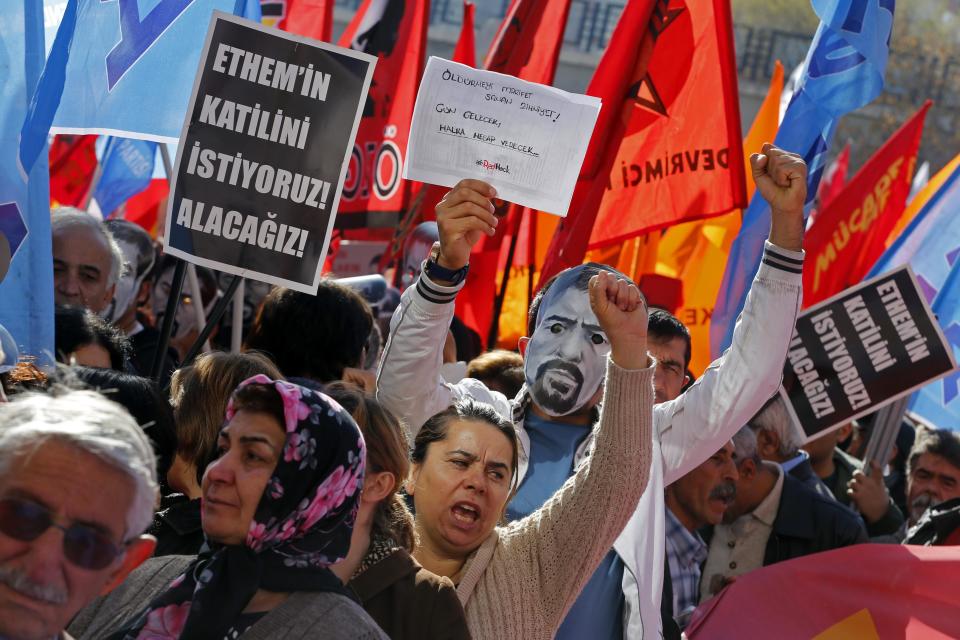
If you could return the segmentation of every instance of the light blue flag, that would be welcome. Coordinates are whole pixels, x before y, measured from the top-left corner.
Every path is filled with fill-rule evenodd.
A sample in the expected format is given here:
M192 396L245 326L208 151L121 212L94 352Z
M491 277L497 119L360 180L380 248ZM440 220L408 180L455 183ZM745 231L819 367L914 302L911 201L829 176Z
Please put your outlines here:
M960 372L955 372L946 377L927 385L915 393L909 409L938 427L960 431ZM933 304L932 309L940 324L956 358L960 353L960 263L954 263Z
M94 197L105 217L130 198L148 187L153 176L157 147L157 143L149 141L112 137L108 140L101 162L101 173L95 189Z
M960 253L960 220L957 215L960 210L960 168L957 168L929 199L906 228L880 257L866 277L870 278L905 264L910 264L927 300L932 303L946 280Z
M49 129L56 133L95 133L158 141L172 141L180 135L212 11L220 10L260 21L259 0L69 0L47 62L25 131ZM20 149L23 166L31 165L39 154L38 148L25 146Z
M802 155L808 167L807 212L815 196L825 165L826 157L839 117L869 103L882 91L894 13L895 0L812 0L813 8L821 21L806 58L800 80L779 128L775 141L777 147ZM742 310L750 284L759 266L770 225L770 211L762 197L756 193L744 215L741 231L733 243L711 321L711 351L714 358L730 345L736 319Z
M13 336L22 355L35 356L39 366L51 365L54 346L53 308L53 285L46 133L41 131L38 139L27 141L40 149L39 160L25 171L18 165L17 153L21 128L44 63L44 17L42 0L1 0L0 5L0 143L0 322ZM5 259L12 256L8 265Z

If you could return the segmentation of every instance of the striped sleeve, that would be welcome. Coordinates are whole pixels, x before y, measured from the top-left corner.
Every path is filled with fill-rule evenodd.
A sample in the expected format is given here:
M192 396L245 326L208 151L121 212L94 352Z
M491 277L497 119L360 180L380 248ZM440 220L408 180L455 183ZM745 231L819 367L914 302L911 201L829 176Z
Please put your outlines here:
M774 269L793 274L802 274L805 252L788 250L766 241L762 260L762 264Z

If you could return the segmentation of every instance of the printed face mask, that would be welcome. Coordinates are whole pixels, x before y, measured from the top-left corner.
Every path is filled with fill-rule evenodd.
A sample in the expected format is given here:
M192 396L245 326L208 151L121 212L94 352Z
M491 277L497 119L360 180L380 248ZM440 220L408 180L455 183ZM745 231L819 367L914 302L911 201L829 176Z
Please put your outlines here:
M137 245L121 240L117 240L122 251L127 268L125 274L118 279L113 301L102 314L105 319L113 323L117 322L134 303L141 284L150 267L144 269L142 274L138 276L136 272L139 261L139 251Z
M524 367L527 388L536 404L549 415L559 417L576 412L584 408L601 386L605 371L605 360L610 351L610 346L590 306L584 267L577 267L566 272L558 278L546 293L538 312L536 326L527 348ZM577 279L585 280L578 286Z

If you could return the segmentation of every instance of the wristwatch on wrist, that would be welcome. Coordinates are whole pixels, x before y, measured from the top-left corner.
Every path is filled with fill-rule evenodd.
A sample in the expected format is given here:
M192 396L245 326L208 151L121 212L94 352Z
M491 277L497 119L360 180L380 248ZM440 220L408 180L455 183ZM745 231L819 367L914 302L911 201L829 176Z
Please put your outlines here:
M435 242L426 261L423 263L423 270L431 280L457 285L465 279L469 268L468 264L459 269L455 270L448 269L438 264L438 260L440 252L440 246L439 242Z

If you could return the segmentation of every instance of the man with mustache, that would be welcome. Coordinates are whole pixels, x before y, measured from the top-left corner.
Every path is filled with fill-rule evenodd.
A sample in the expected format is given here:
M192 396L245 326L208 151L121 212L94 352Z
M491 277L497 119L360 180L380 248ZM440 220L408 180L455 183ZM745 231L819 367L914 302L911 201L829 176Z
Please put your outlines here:
M806 166L801 157L767 144L750 159L758 190L771 207L771 226L763 257L735 331L731 348L681 395L690 350L684 339L659 341L654 314L650 315L648 351L658 362L654 383L659 404L654 407L653 461L648 485L629 523L568 612L556 635L557 639L650 640L662 637L660 608L665 564L664 488L711 457L777 391L801 296ZM530 305L528 336L520 339L526 385L512 401L472 378L446 385L440 376L444 340L458 292L465 286L472 249L483 236L497 233L496 190L484 181L465 179L448 193L436 208L440 237L416 282L405 291L391 323L391 336L384 350L378 375L378 400L405 420L411 441L426 418L467 397L492 404L500 414L513 420L521 446L518 469L519 488L505 515L514 520L533 512L560 488L588 456L592 445L610 346L589 306L585 283L601 269L628 280L607 265L587 264L567 269L543 286ZM571 561L576 561L577 549L570 549Z
M764 566L806 555L867 541L866 532L860 519L851 511L831 498L825 498L785 471L776 463L762 459L758 446L757 429L748 424L733 437L737 476L735 498L724 514L723 523L705 529L701 532L709 549L700 584L701 602L711 597L739 576Z
M680 628L685 627L691 614L698 604L701 573L701 565L707 556L707 547L697 531L704 526L719 524L736 494L736 484L738 473L734 459L734 444L729 442L706 461L670 485L665 488L666 550L671 582L673 616Z
M929 430L919 429L917 435L917 439L907 461L909 518L907 523L912 527L918 522L928 508L952 499L960 498L960 434L944 429Z
M0 638L7 640L45 640L69 638L63 630L80 609L120 584L130 571L152 555L156 541L143 533L151 523L158 490L154 453L145 434L123 407L91 391L75 391L50 395L26 393L0 405Z

